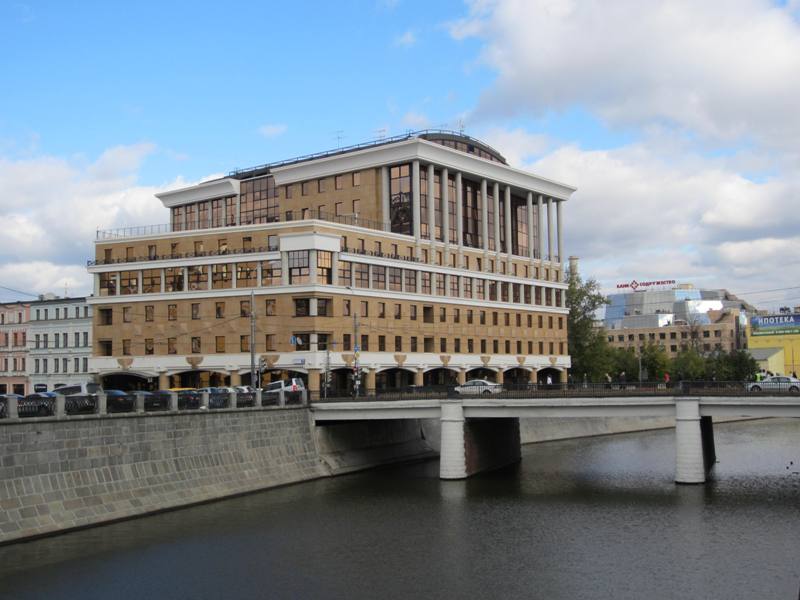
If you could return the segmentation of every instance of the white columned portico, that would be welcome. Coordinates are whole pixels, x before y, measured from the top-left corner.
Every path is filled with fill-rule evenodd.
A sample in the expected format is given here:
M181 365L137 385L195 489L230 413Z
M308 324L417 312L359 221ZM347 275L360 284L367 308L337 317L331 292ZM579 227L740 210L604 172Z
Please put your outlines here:
M450 242L449 237L449 172L447 168L442 168L440 179L441 189L442 232L442 240L444 243L444 264L449 266L449 256L450 250L449 246Z
M556 204L556 210L557 232L557 254L556 261L563 264L563 251L562 236L563 232L562 225L562 201L557 199Z
M455 200L456 204L456 234L457 238L456 242L458 250L457 267L459 268L463 268L463 190L462 174L460 171L456 173L455 190L456 196Z
M528 251L530 260L533 262L535 257L534 240L534 230L533 207L533 194L529 191L526 198L527 218L528 240Z
M545 235L544 213L543 198L540 194L537 201L538 223L537 222L538 231L539 260L542 261L545 259L545 240L544 233Z
M435 184L434 186L435 173L434 164L429 164L427 168L427 214L429 238L431 242L431 249L429 255L430 262L433 263L434 259L433 243L436 238L435 233L435 203L434 199L435 195Z
M493 185L493 200L494 222L494 232L495 252L498 259L501 251L500 232L500 214L499 183L495 182Z
M381 221L385 224L387 232L391 230L390 199L390 186L389 169L386 165L381 168L381 204L382 210Z
M488 271L488 254L489 250L488 237L488 212L487 183L486 179L482 179L481 182L481 226L484 257L483 264L483 271Z
M414 236L417 246L417 252L419 249L421 224L420 201L420 165L418 160L412 161L412 199L413 221L413 228Z
M699 408L699 399L682 399L676 398L676 429L675 433L676 469L675 482L680 483L705 483L705 465L704 461Z
M552 262L554 259L554 213L552 204L553 204L552 198L548 198L547 203L548 232L548 260Z
M440 479L463 479L467 477L466 466L466 454L464 430L465 421L462 400L441 400L441 428L440 451Z
M509 262L512 254L512 234L511 227L512 229L511 200L511 190L510 186L506 185L504 191L504 200L505 208L504 206L505 232L505 252L508 254Z

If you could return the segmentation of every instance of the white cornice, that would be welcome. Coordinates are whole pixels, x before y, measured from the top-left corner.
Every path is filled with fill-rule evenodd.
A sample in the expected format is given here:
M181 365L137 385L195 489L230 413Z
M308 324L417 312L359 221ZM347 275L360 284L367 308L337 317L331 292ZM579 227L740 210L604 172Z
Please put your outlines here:
M276 185L281 185L336 175L347 172L417 160L427 164L433 164L479 178L485 179L515 188L521 193L528 191L561 200L567 200L577 188L544 178L525 171L476 157L421 138L414 138L396 143L298 163L272 169Z
M176 206L199 201L227 196L238 196L240 191L240 181L232 178L225 178L202 183L194 186L163 192L154 195L161 200L163 205L168 208Z

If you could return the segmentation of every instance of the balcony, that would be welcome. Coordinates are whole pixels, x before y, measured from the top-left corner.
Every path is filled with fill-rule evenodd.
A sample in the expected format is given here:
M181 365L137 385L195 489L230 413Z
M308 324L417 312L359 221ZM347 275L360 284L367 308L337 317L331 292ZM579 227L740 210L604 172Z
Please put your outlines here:
M357 214L351 215L336 215L329 212L312 209L303 209L299 211L287 211L281 215L272 215L265 217L265 220L255 223L245 223L234 226L249 226L283 222L295 222L309 220L320 220L328 222L361 227L379 231L390 231L389 223L363 218ZM97 229L96 236L96 241L114 241L129 238L157 235L162 235L177 232L201 232L214 229L222 231L235 225L225 226L189 227L173 224L152 225L104 230Z

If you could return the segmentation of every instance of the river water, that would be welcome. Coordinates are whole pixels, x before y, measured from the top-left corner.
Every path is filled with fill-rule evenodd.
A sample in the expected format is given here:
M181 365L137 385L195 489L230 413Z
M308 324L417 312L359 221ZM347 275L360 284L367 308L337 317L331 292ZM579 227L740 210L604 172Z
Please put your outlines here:
M390 468L296 485L201 506L21 544L0 547L0 599L83 600L313 598L369 599L416 598L645 598L796 599L800 597L800 419L739 422L714 426L719 463L706 486L674 485L674 431L667 430L535 444L524 447L522 464L464 481L440 482L437 462Z

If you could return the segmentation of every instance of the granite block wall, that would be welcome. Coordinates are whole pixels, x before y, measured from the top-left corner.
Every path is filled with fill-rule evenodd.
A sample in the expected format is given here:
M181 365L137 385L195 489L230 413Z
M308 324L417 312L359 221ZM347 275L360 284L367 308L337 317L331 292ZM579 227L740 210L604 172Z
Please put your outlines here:
M65 420L24 420L0 425L0 543L177 507L327 475L328 470L318 456L306 408L263 409L166 414L73 417Z

